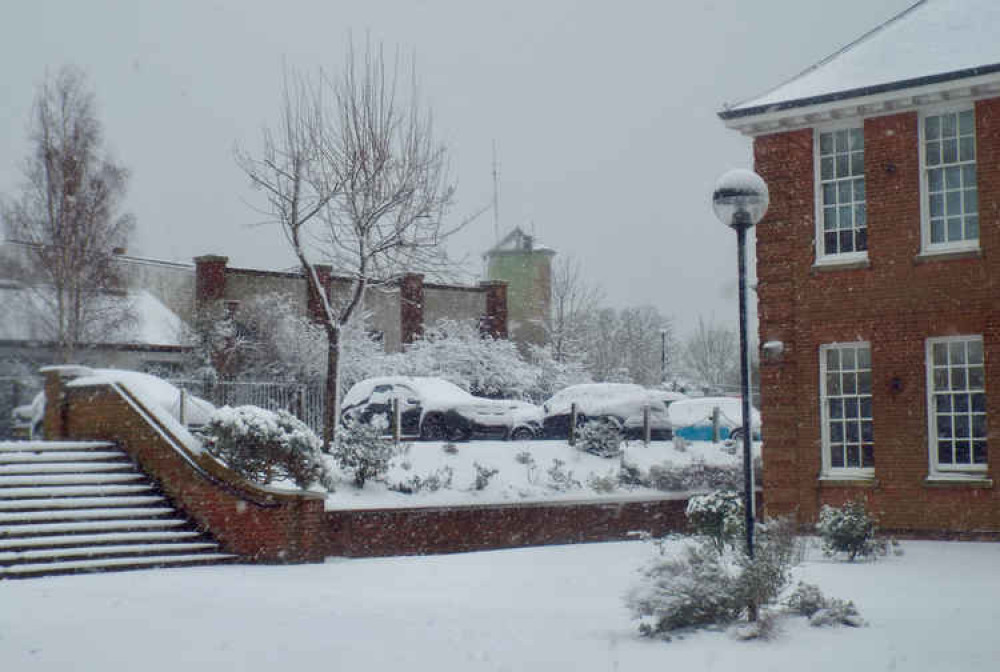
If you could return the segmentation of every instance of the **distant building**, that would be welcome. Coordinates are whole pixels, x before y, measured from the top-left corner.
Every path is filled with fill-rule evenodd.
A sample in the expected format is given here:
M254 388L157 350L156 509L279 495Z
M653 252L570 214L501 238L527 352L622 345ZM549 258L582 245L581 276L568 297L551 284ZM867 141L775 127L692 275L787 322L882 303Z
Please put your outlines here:
M1000 454L988 428L1000 423L1000 152L1000 5L996 0L929 0L919 3L788 82L759 97L719 113L727 126L753 138L756 170L769 185L772 205L757 230L757 261L764 451L764 500L768 514L796 514L801 522L814 522L822 505L864 498L886 529L1000 534Z
M547 340L546 325L551 313L552 259L556 253L553 249L539 244L533 237L517 227L506 236L495 246L483 255L487 265L487 276L490 280L505 282L507 287L508 323L511 340L520 343L544 344Z

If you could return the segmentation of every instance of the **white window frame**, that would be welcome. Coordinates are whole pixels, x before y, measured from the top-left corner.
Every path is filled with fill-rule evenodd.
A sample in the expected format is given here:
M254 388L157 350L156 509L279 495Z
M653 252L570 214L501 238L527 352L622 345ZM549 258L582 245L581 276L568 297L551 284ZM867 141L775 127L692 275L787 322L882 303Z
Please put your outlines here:
M921 244L921 255L930 255L979 250L982 236L982 221L978 204L979 188L979 161L978 130L976 126L975 103L966 102L961 104L939 105L921 110L918 116L918 124L919 136L918 145L920 180ZM963 240L951 242L931 243L930 200L928 177L928 167L926 161L926 118L947 114L959 113L970 109L973 113L973 135L977 181L977 217L979 217L979 236L974 240Z
M827 353L831 350L855 349L863 347L867 348L871 359L871 344L867 341L857 341L855 342L838 342L821 345L819 349L819 396L821 427L822 464L821 473L821 478L840 480L855 479L873 479L875 475L875 467L833 467L831 445L829 408L826 383L827 372ZM874 386L873 381L868 396L873 399L873 390ZM870 361L871 371L874 372L874 364ZM863 449L859 443L859 451ZM873 446L878 445L872 440Z
M981 475L987 471L990 457L989 438L989 416L986 412L987 431L986 436L986 463L976 464L941 465L938 460L937 433L937 418L935 394L933 375L933 345L942 343L978 341L982 346L983 340L981 335L958 335L954 336L926 338L925 349L927 429L929 472L931 476L944 475L960 475L964 474ZM988 395L985 378L985 348L983 354L983 365L984 371L983 394Z
M826 133L835 133L836 131L858 129L864 134L863 120L848 121L818 126L813 128L814 188L815 254L816 265L832 265L851 264L868 260L868 250L831 254L826 254L824 248L824 208L822 188L821 160L820 149L820 135ZM865 186L866 220L866 229L871 230L867 225L867 179Z

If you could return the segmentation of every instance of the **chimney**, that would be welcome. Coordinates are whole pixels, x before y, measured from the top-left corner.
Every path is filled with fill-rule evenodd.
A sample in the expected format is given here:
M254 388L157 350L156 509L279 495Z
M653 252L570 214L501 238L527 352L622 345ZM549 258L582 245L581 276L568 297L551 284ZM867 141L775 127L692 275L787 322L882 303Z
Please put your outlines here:
M195 308L199 309L208 303L221 299L225 294L226 285L225 272L229 257L214 255L205 255L194 258L196 269Z
M312 321L316 323L320 323L324 322L326 318L322 300L312 289L308 279L306 280L307 314ZM330 296L332 277L332 266L324 264L315 264L313 267L318 280L327 298L331 297Z
M481 330L483 334L487 334L495 338L507 339L508 337L507 283L503 281L484 281L479 284L480 288L486 292L486 306L484 318L481 322Z

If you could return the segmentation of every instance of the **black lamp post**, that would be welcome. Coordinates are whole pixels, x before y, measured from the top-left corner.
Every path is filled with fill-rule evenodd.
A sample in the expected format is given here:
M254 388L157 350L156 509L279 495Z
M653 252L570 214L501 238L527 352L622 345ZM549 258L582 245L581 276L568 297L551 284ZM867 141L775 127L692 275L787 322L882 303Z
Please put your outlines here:
M746 256L745 252L747 231L761 220L768 207L769 197L767 185L760 176L750 170L736 169L726 173L719 178L713 194L713 209L719 221L737 231L738 248L739 312L742 423L744 466L744 501L747 553L750 558L754 558L754 484L751 448L752 440L750 405L749 349L747 319L746 272Z

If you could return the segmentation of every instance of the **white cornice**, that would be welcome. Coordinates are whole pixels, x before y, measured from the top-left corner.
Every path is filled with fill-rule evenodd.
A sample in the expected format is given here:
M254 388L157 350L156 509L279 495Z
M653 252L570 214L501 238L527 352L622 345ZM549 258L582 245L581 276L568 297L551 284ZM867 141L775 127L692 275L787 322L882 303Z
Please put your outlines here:
M811 127L832 121L881 116L912 110L946 101L970 101L1000 96L1000 71L989 74L885 92L867 96L850 97L802 107L789 107L725 120L726 126L750 137Z

